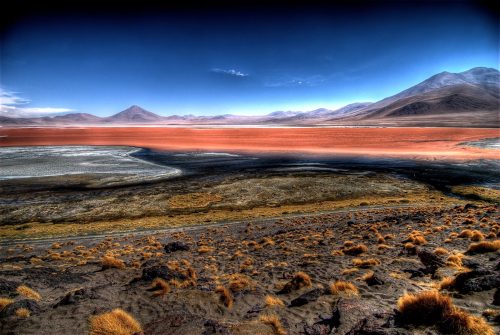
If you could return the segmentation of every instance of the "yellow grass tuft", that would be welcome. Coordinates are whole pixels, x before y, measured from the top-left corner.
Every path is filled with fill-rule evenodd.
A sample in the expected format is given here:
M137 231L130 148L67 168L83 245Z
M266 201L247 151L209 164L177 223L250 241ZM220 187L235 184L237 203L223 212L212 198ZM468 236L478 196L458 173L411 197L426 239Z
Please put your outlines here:
M30 315L30 310L29 310L25 308L20 308L15 311L16 316L22 318L28 318Z
M266 307L284 307L285 305L283 301L279 298L274 296L268 295L265 298L265 303Z
M234 300L233 297L232 293L226 287L222 286L217 286L215 289L215 293L219 294L219 299L222 304L228 308L232 308Z
M20 285L16 290L18 293L24 296L29 299L36 300L34 301L39 301L41 300L41 296L39 293L32 289L24 285Z
M287 333L277 315L273 314L264 314L259 317L260 321L264 324L271 326L276 334L279 335L286 335Z
M454 277L444 277L439 284L439 289L442 290L447 290L451 288L455 283L455 281Z
M467 253L473 254L478 253L482 253L495 252L499 250L500 248L500 240L496 240L492 242L488 241L484 241L470 244Z
M437 247L434 251L434 254L439 255L445 255L449 254L449 251L446 249L441 247Z
M368 251L368 247L365 247L367 246L363 244L359 244L354 246L348 247L343 249L344 254L351 255L358 255L360 254Z
M462 261L463 255L463 254L458 253L460 254L455 254L451 255L448 257L446 262L447 266L459 269L462 269L463 267Z
M208 246L200 246L199 250L198 248L198 253L200 253L200 254L213 252L215 249L215 248Z
M484 234L480 231L476 230L474 230L471 237L471 240L477 242L484 240L485 238Z
M130 315L122 309L115 309L110 312L91 317L90 320L90 328L89 335L132 335L142 333L142 329L140 323L137 321Z
M116 257L107 255L108 256L104 256L101 258L101 262L103 269L117 268L118 269L125 269L126 267L124 261Z
M470 229L466 229L464 230L463 230L459 233L457 237L462 238L471 238L473 234L473 233Z
M442 333L461 335L494 335L494 331L492 328L483 318L474 316L464 311L457 308L454 308L450 314L446 316L446 318L440 326Z
M168 282L161 278L155 278L152 283L152 289L154 289L153 296L162 296L168 294L171 290L170 285Z
M426 291L418 294L405 294L398 299L397 306L402 320L405 324L424 325L433 325L439 322L452 312L452 305L451 299L447 296L443 295L436 291Z
M1 311L7 306L14 302L14 300L9 298L0 298L0 311Z
M345 281L337 281L329 284L330 293L334 295L345 295L350 296L354 295L354 296L359 294L359 291L357 287L353 284L349 282Z
M361 259L357 258L352 260L353 265L360 268L366 268L379 265L382 263L377 259L373 258L365 259Z
M494 335L492 327L488 325L484 319L470 315L470 314L454 306L450 298L435 291L426 291L418 294L406 294L399 298L397 305L401 321L406 324L431 326L434 325L438 326L442 333L448 334L465 335Z
M230 276L229 285L229 289L233 292L238 292L253 286L253 283L250 278L242 274L234 274Z

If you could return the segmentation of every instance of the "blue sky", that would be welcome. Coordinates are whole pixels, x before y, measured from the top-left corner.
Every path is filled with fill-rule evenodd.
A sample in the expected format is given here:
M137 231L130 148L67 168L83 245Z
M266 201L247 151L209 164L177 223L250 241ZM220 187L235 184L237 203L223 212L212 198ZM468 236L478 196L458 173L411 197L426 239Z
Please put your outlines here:
M161 115L186 114L262 114L280 110L310 110L322 107L335 109L351 102L376 101L396 93L441 71L460 72L476 66L498 67L499 52L498 19L478 7L461 3L447 3L446 6L431 5L413 6L408 5L327 9L250 11L236 10L203 12L191 11L112 15L106 14L31 16L17 21L3 31L1 43L1 80L3 115L44 115L72 111L85 112L103 116L114 114L134 104Z

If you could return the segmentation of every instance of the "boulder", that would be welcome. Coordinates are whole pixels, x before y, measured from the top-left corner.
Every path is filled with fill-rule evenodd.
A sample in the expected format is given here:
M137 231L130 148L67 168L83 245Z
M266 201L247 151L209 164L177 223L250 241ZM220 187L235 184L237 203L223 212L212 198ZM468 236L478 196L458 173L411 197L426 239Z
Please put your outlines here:
M189 245L186 244L182 242L176 241L175 242L171 242L165 245L164 248L164 249L166 253L170 253L178 251L189 251L190 249Z
M297 298L292 300L289 306L290 307L297 307L302 306L311 302L315 302L318 298L324 294L324 290L317 288L298 296L300 297Z

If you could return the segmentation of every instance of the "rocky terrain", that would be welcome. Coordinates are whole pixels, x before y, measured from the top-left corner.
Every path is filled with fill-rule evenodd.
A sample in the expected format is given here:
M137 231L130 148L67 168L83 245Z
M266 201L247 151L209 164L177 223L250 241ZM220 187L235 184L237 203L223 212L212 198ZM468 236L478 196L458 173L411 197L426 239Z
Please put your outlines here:
M429 206L419 209L391 207L302 216L264 221L255 220L234 224L181 228L164 232L114 235L85 239L71 238L12 243L1 247L0 286L0 330L2 334L314 334L493 334L499 332L499 219L497 206L468 203L460 206Z

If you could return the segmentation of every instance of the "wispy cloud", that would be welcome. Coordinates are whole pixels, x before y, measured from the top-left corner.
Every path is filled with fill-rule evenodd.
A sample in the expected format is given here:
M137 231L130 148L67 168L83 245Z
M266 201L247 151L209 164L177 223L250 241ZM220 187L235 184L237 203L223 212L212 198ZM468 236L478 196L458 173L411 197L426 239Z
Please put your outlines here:
M250 75L234 69L228 69L214 68L210 70L212 71L210 72L216 73L223 74L236 77L247 77Z
M322 75L313 75L311 76L306 76L302 77L296 76L285 76L274 78L269 78L264 82L264 86L273 88L274 87L311 87L318 86L322 84L327 81L326 77Z
M32 117L47 116L70 112L75 110L67 108L47 107L25 107L32 102L28 99L21 97L18 92L8 91L0 87L0 116L15 117Z

